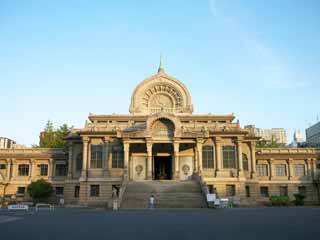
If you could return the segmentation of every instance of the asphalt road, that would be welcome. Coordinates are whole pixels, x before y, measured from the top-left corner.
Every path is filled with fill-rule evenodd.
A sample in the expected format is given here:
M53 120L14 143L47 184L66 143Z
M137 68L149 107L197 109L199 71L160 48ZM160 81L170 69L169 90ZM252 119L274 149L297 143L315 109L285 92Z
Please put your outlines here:
M283 240L288 239L320 239L320 208L312 208L306 207L294 208L279 208L221 209L217 210L209 209L157 210L121 211L116 212L90 209L57 209L52 213L48 212L32 213L9 213L5 211L0 211L0 240L8 240L21 239L25 240L66 239L86 240L103 239L140 239L164 240L171 239L218 239L222 240L231 239L265 239L272 240L279 239Z

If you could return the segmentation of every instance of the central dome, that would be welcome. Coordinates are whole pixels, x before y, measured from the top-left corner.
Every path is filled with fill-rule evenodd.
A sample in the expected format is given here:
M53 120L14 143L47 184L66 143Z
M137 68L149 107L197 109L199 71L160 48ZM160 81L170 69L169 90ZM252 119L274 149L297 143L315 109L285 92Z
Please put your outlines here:
M133 114L145 114L161 112L178 113L185 113L189 114L193 112L193 107L191 101L191 97L187 89L183 83L176 79L172 77L167 75L160 66L158 73L146 79L139 84L134 91L131 99L131 103L129 111Z

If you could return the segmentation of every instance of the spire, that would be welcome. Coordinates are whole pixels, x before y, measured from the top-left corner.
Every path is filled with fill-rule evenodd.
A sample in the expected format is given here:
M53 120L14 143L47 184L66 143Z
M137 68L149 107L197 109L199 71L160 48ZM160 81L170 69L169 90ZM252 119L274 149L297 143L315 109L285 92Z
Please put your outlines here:
M160 56L160 61L158 71L158 73L163 72L164 72L163 62L163 58L161 53Z

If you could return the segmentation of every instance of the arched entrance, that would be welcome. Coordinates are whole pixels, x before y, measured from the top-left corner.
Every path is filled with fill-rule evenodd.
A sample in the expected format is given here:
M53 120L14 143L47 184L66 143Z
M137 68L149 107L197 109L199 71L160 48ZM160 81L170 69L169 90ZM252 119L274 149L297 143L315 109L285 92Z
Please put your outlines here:
M153 146L153 179L156 180L171 180L173 177L173 148L171 143L155 143Z

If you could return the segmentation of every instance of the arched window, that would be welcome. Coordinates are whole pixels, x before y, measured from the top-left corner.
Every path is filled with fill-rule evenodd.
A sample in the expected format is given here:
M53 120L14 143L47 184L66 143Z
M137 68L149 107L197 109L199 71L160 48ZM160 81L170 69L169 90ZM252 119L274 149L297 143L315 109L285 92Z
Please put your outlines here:
M214 155L213 146L205 145L207 146L203 146L202 151L202 167L205 168L214 168Z
M243 166L243 170L248 171L249 169L249 165L248 158L246 154L242 153L242 160Z
M82 169L83 158L83 154L81 153L79 153L76 158L76 171L81 171Z

